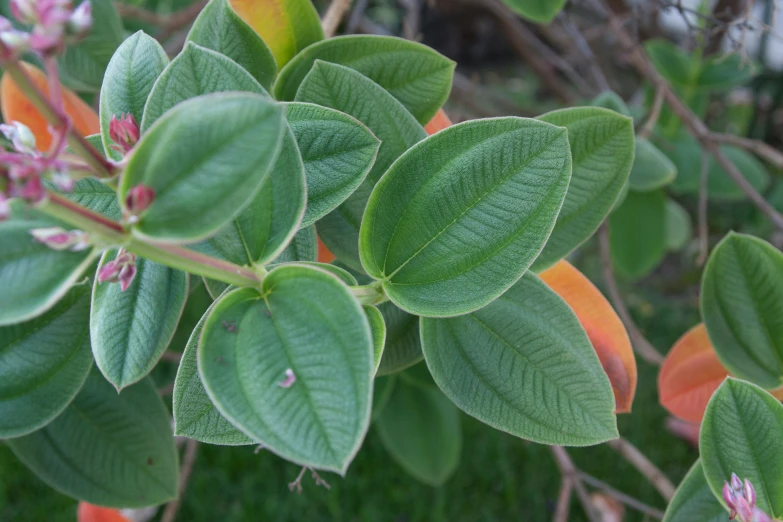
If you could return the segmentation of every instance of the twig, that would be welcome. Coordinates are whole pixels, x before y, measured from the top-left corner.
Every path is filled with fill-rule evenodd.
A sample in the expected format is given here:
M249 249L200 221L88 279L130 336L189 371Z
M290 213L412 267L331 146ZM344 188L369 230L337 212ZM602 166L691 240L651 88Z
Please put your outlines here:
M555 62L566 69L560 69L574 71L569 64L542 42L538 38L506 5L499 0L460 0L466 4L476 4L480 5L490 12L498 19L509 42L514 49L531 67L536 72L551 91L562 101L568 104L575 103L574 95L565 87L565 83L560 79L552 67ZM581 78L575 72L576 78Z
M614 274L611 257L608 222L604 221L598 231L603 274L609 296L613 305L629 333L634 349L649 364L660 365L663 361L663 357L644 336L633 320L619 290Z
M622 437L618 439L609 441L607 444L621 455L632 465L646 478L650 481L666 501L670 501L674 495L676 488L660 469L656 467L653 463L634 446Z
M178 497L174 500L168 503L165 508L161 517L160 522L173 522L176 518L179 507L196 459L198 446L198 442L192 439L187 440L180 477L178 493Z
M671 109L683 122L690 132L713 157L734 182L746 195L755 206L779 229L783 232L783 217L750 183L743 175L732 161L723 153L713 135L701 119L683 102L651 63L646 53L636 40L631 37L614 14L606 7L602 0L595 2L609 20L611 29L616 36L621 46L627 48L631 54L630 62L640 74L653 84L657 90L662 90L665 100Z
M199 0L193 4L168 16L162 27L161 32L156 35L156 40L163 42L180 30L191 24L198 16L208 2L205 0Z
M550 446L553 455L563 477L571 480L579 498L589 522L601 522L601 517L596 511L592 503L592 500L580 476L579 471L576 467L565 449L559 446Z
M622 503L652 518L659 520L663 519L664 512L643 503L638 500L615 489L608 484L584 472L580 472L579 475L584 482L607 493Z
M562 480L561 487L559 494L553 522L568 522L570 511L571 497L574 486L574 482L573 478L564 476Z
M712 139L717 143L730 145L742 148L756 155L765 161L778 169L783 169L783 152L779 151L773 147L761 141L735 135L718 133L712 133Z
M333 0L322 19L322 25L326 38L333 37L345 13L350 6L352 0Z
M585 38L582 34L578 26L563 12L558 15L558 19L566 33L573 43L576 50L585 60L593 80L598 92L612 90L598 62L596 57Z
M698 223L699 245L699 255L696 261L697 266L703 266L707 259L709 253L708 234L708 222L707 218L708 206L708 186L709 164L709 156L706 150L703 150L701 156L701 164L698 208Z
M178 352L167 351L162 354L161 359L171 362L178 363L182 360L182 353Z
M405 10L405 15L402 22L402 34L403 38L414 41L418 39L420 30L421 8L421 0L397 0Z
M660 89L656 89L652 105L650 110L644 123L637 133L639 138L649 138L653 131L658 121L663 107L664 99L664 92Z

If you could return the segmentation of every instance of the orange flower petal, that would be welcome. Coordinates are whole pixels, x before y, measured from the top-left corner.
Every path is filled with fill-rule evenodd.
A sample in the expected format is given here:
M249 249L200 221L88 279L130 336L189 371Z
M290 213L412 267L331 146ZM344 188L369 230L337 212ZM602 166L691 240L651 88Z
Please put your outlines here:
M452 125L452 122L443 109L439 109L435 116L431 120L425 127L425 131L430 135L432 135Z
M29 127L36 139L38 150L47 151L51 144L51 136L48 130L48 123L13 80L9 74L4 74L0 83L0 108L5 122L18 121ZM71 91L63 88L63 101L65 111L71 119L76 130L85 136L100 132L100 126L98 116L92 108ZM47 79L43 72L32 65L22 64L25 70L39 90L48 93Z
M567 261L562 261L538 275L546 284L570 305L585 330L612 385L616 400L616 413L630 413L637 382L637 368L630 340L623 324L607 300L595 286L580 272Z
M711 396L729 374L727 370L719 360L709 339L705 325L701 323L687 332L677 341L664 360L658 379L659 400L664 407L675 416L693 423L700 423Z
M130 522L127 518L122 515L118 510L114 509L106 508L94 505L84 502L79 502L77 510L77 522Z
M318 238L318 248L317 261L323 263L330 263L337 258L328 250L328 249L321 240L322 239Z

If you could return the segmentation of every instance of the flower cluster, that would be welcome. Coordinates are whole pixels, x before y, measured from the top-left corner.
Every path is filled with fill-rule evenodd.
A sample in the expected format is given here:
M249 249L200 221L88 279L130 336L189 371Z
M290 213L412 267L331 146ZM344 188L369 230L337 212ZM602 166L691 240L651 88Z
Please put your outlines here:
M98 283L111 282L119 282L122 292L128 289L136 274L136 257L134 254L121 249L118 253L114 260L108 262L102 266L98 272L97 277Z
M59 53L65 44L77 41L85 36L92 24L91 0L85 0L74 9L71 0L10 0L11 12L19 23L32 27L29 32L16 28L10 20L0 16L0 40L12 54L10 58L31 50L41 55L49 55Z
M740 522L774 522L771 517L759 509L756 505L756 494L753 485L747 478L743 481L733 472L730 483L725 481L722 493L723 498L730 510L730 520L737 520Z

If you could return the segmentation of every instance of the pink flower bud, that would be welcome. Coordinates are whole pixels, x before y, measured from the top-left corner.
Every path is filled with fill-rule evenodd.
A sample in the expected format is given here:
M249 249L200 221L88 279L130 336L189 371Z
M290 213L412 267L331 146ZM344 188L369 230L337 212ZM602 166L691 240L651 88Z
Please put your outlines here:
M0 124L0 131L12 144L17 152L25 154L33 154L37 152L36 145L36 138L27 126L17 121L13 121L8 124Z
M277 383L278 386L286 389L291 387L296 381L296 377L292 369L289 368L285 370L285 379Z
M9 50L13 56L17 56L27 50L30 46L30 36L28 33L11 28L6 30L0 30L0 40Z
M34 50L42 54L48 53L57 50L63 46L64 27L61 25L44 26L38 25L34 27L30 35L29 45Z
M97 275L99 283L110 282L120 282L121 291L125 291L131 284L136 274L135 255L124 250L120 250L114 260L108 262L102 266Z
M10 9L13 16L21 23L30 25L35 23L37 19L37 14L34 0L10 0Z
M70 0L36 0L36 11L39 25L50 28L57 26L62 27L70 19L72 12L72 6Z
M753 522L754 511L748 503L745 498L739 497L737 501L734 511L736 512L736 517L742 522Z
M112 148L126 154L131 150L138 140L140 135L139 129L136 121L131 113L120 115L120 117L112 116L109 126L110 139L115 142L116 146Z
M30 233L37 242L41 243L54 250L63 251L67 250L74 251L80 251L89 247L89 238L86 233L78 230L67 231L59 227L31 229Z
M68 32L73 36L80 38L87 34L92 24L91 0L84 0L73 12L67 23Z
M756 495L755 490L751 482L746 478L744 481L744 496L747 501L751 507L755 507L756 501Z
M155 196L155 193L153 189L143 184L139 184L131 188L126 196L125 205L128 211L132 215L137 216L147 209L154 200Z
M734 511L736 505L737 499L735 495L733 490L728 482L724 482L724 485L722 491L722 495L725 502L731 511Z
M45 196L45 191L40 178L37 174L29 177L26 181L22 182L21 189L18 191L21 198L29 202L36 203L42 200Z
M731 486L734 491L739 495L743 487L742 481L740 479L736 474L737 473L732 473L731 478Z

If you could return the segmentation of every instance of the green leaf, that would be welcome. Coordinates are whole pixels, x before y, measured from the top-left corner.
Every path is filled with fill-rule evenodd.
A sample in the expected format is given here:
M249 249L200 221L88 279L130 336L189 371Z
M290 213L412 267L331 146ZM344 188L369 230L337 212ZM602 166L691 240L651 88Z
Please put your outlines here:
M0 438L10 438L25 435L44 426L57 416L71 401L83 384L92 365L89 337L89 286L81 285L73 288L57 305L44 315L28 322L0 328Z
M567 194L553 231L543 251L533 265L534 271L540 271L551 266L575 249L592 235L614 206L628 178L634 159L634 141L633 120L606 109L581 107L554 111L538 118L543 121L567 128L573 163L573 170Z
M783 254L767 242L749 235L729 233L712 252L705 268L701 293L701 310L710 338L720 359L733 375L769 389L783 386L783 277Z
M701 460L697 460L680 484L666 511L663 522L692 522L697 520L701 522L729 522L728 514L726 510L716 498L706 481Z
M263 265L273 260L281 254L298 230L304 214L307 201L306 183L304 167L294 135L290 128L286 125L281 151L274 166L257 195L235 220L225 226L213 236L201 243L191 246L194 250L241 265Z
M698 79L700 68L698 61L674 44L666 40L660 39L646 41L644 47L658 72L667 80L673 84L678 86L685 87L694 86Z
M630 189L639 192L647 192L661 188L671 183L677 177L677 167L657 147L644 138L638 138L636 142L636 151L633 166L628 180Z
M174 432L176 436L184 436L205 443L221 445L249 445L255 442L222 416L210 399L201 381L198 371L197 357L198 343L206 318L214 307L213 303L197 324L187 342L176 376L172 398L173 406L173 415L175 423Z
M164 113L183 101L205 94L233 91L251 92L268 96L263 87L245 70L232 60L217 52L188 42L182 52L165 69L153 86L146 103L140 126L142 133L146 132Z
M92 25L87 35L76 44L66 46L64 53L57 58L60 79L64 84L78 91L98 93L100 89L108 65L115 51L123 41L125 34L121 20L111 0L83 0L91 2Z
M167 267L142 258L136 258L136 274L132 283L124 292L118 284L94 282L90 315L90 336L93 352L97 365L103 374L119 391L145 377L153 368L171 341L184 308L188 291L188 275L184 272ZM115 258L118 250L105 251L99 267Z
M661 150L673 161L679 173L671 186L672 191L683 194L698 193L700 189L700 183L702 154L701 147L695 139L683 132L677 135L675 139L661 145ZM721 150L736 166L753 188L760 192L764 192L770 183L770 176L765 166L752 155L739 148L728 146L720 146ZM746 199L746 195L729 176L723 168L710 155L708 167L708 177L707 186L709 199L713 201L736 201Z
M597 96L592 100L591 105L608 109L618 113L624 116L631 117L632 115L630 110L622 97L613 91L604 91Z
M423 356L419 332L419 318L400 309L391 302L380 304L379 309L383 315L384 321L387 326L387 332L385 344L380 364L377 371L377 375L386 375L401 371L421 361Z
M552 22L557 14L562 10L566 3L566 0L503 0L512 10L521 16L533 22L543 24L548 24Z
M119 119L123 114L131 114L139 125L142 121L146 102L155 82L170 62L164 50L156 40L143 32L139 31L124 41L114 54L108 65L100 94L100 119L101 137L103 149L112 160L121 160L123 154L109 147L114 143L110 137L110 122L113 115Z
M738 52L726 55L718 55L707 58L702 65L697 81L699 87L714 90L720 90L740 86L751 80L756 75L756 67Z
M143 136L136 148L121 179L119 190L119 200L123 206L129 190L140 183L155 191L155 200L139 217L132 229L136 235L162 241L195 241L209 236L233 219L255 198L277 159L285 129L281 108L263 95L245 93L220 93L202 96L180 103Z
M406 108L378 85L355 71L339 65L317 61L301 84L297 97L298 101L310 102L344 112L364 123L381 142L374 165L363 182L342 205L319 221L318 232L324 243L338 258L352 268L362 270L358 252L359 234L363 214L373 186L401 154L428 135Z
M313 223L333 210L350 196L364 180L375 162L381 143L366 126L359 121L341 112L316 105L301 103L289 103L284 105L286 117L296 137L307 177L307 208L303 222L303 227Z
M432 486L439 486L446 482L456 469L459 463L462 443L462 433L458 409L434 386L413 385L399 378L394 383L391 394L376 421L375 426L382 442L393 458L403 469L419 481Z
M666 246L668 251L675 252L682 250L692 238L693 232L692 222L690 216L684 208L672 199L667 198L666 203L666 223L667 235Z
M31 319L49 310L69 289L82 275L91 264L99 252L89 249L76 252L54 250L45 245L34 240L30 231L38 228L61 227L67 230L74 228L26 207L19 200L11 203L12 217L0 222L0 289L0 326L10 325Z
M389 400L397 379L397 376L376 376L374 383L374 390L372 404L372 409L371 422L374 423L382 412Z
M169 416L151 380L147 379L125 390L119 395L97 371L92 371L82 389L70 405L46 427L27 436L7 441L12 450L22 462L51 487L65 494L83 501L114 508L133 508L157 505L177 497L178 471L177 456L171 431Z
M468 122L450 127L424 140L402 155L377 184L369 200L360 231L360 252L362 264L369 275L381 281L389 298L402 309L417 315L446 316L468 313L489 304L518 280L539 254L550 234L564 199L571 175L571 158L566 129L535 120L510 117Z
M315 268L302 266L281 266L269 272L263 282L261 294L251 289L236 290L221 298L206 320L199 345L198 361L200 374L206 390L218 409L232 424L276 454L295 463L344 474L360 445L369 422L372 387L373 348L371 333L365 314L347 287L333 275ZM281 386L287 379L287 370L291 370L296 381L288 387Z
M467 315L446 319L423 318L421 328L423 350L430 372L441 390L462 410L490 426L522 438L545 444L576 446L593 445L618 437L614 412L615 400L611 386L592 345L575 314L563 300L529 271L504 294L486 307Z
M266 89L271 89L277 72L277 65L275 59L270 50L258 34L241 18L237 14L231 6L229 0L211 0L200 13L187 36L187 40L201 46L218 52L232 59L246 70Z
M783 405L767 392L750 383L728 377L711 398L706 410L700 434L699 447L706 480L716 497L722 499L721 491L725 481L730 480L731 474L735 473L742 479L748 479L754 486L757 498L756 504L761 510L775 518L783 517L783 421Z
M83 178L76 182L72 191L68 192L61 192L62 196L95 212L99 213L112 220L118 221L123 217L117 199L117 194L113 188L107 184L93 178Z
M316 261L317 257L317 239L315 227L311 225L303 228L298 231L285 249L275 260L276 263L290 262L295 261Z
M301 52L281 70L274 88L276 98L283 101L293 101L301 84L317 60L342 65L355 70L375 82L397 99L423 125L429 122L449 96L456 63L424 45L394 37L367 35L355 35L332 38L312 45Z
M377 307L367 305L362 307L367 316L372 335L374 351L373 368L373 375L377 374L378 369L381 361L384 347L386 340L386 327L382 313Z
M622 204L613 211L609 218L610 230L610 245L613 262L622 273L633 278L638 278L646 275L659 265L665 255L667 239L666 197L662 190L648 192L629 192Z

